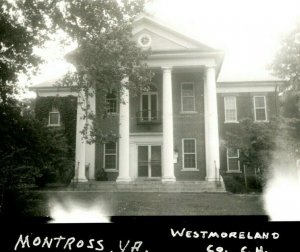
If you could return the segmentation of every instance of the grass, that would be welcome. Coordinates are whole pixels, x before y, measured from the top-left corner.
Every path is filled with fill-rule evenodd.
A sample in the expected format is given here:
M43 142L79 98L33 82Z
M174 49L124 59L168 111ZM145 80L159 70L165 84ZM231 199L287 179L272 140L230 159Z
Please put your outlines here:
M262 204L261 195L256 195L221 193L180 193L136 192L116 192L112 193L94 192L81 192L59 191L45 192L35 192L40 200L32 210L32 215L39 216L51 216L50 208L54 206L59 206L67 211L80 208L87 211L94 208L100 211L107 216L131 216L184 215L184 216L191 215L197 216L210 215L265 215Z

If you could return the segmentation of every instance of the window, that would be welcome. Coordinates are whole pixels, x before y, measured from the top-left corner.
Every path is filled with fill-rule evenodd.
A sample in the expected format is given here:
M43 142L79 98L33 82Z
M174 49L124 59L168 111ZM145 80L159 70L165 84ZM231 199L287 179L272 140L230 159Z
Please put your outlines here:
M115 93L116 92L111 92L107 94L106 99L106 112L109 113L117 113L117 97Z
M140 112L139 116L140 120L145 122L150 122L158 120L158 105L157 92L146 92L141 95L140 106Z
M109 170L116 170L117 168L117 146L116 142L109 142L105 144L104 145L104 169Z
M197 169L196 160L196 140L194 139L183 139L182 143L183 147L183 169Z
M60 126L60 115L59 111L55 108L51 108L53 109L49 112L49 115L48 126Z
M237 112L236 101L236 97L234 96L225 96L224 99L225 117L225 122L237 122Z
M254 96L254 116L255 121L267 121L266 104L266 97L264 96Z
M227 171L230 172L240 172L240 168L239 153L239 149L233 148L227 148Z
M195 112L195 100L194 87L194 83L182 83L181 86L181 100L182 106L181 108L182 112Z

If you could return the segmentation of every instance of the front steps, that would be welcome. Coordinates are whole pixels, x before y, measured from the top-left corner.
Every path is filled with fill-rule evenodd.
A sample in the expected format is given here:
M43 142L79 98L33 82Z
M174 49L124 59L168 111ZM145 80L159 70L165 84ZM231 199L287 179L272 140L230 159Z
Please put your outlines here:
M162 183L161 181L143 180L138 180L127 183L117 183L113 181L90 181L82 183L71 183L67 190L74 191L88 191L111 192L188 192L192 193L211 192L225 192L224 182L193 181L179 181L167 183Z

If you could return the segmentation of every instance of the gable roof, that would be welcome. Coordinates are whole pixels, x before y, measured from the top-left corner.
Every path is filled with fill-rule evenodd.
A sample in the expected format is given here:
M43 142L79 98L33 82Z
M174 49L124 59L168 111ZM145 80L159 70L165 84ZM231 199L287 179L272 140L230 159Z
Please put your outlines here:
M161 37L162 38L176 44L182 47L177 50L183 49L190 50L195 50L205 52L213 52L217 50L198 41L184 34L179 32L165 24L143 13L136 18L133 23L133 35L134 37L138 34L146 31ZM150 48L154 51L155 51L155 48Z

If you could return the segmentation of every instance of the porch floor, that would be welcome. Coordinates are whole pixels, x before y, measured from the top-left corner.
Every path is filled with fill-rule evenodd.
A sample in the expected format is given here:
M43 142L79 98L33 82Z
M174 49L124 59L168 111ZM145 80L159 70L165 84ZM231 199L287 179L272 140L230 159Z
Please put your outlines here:
M173 182L163 183L159 180L136 180L131 182L125 183L118 183L114 181L91 181L80 183L72 182L68 188L68 190L81 191L87 191L110 192L191 192L195 193L208 192L226 192L225 187L223 182L194 181L179 181Z

